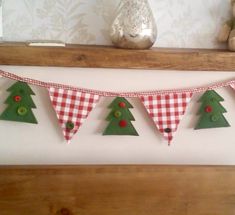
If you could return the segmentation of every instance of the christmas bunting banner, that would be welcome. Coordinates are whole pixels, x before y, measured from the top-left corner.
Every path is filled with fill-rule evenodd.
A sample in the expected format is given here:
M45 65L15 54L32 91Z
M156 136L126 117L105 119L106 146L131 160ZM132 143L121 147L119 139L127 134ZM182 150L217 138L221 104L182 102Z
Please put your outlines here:
M204 93L199 101L201 104L199 110L195 114L199 115L199 119L195 126L195 130L212 128L229 127L230 125L225 116L226 110L221 103L225 100L214 90L224 87L230 87L235 91L235 79L230 81L213 84L208 86L174 90L160 90L140 92L115 92L103 91L81 88L56 83L44 82L33 79L21 77L11 73L0 70L0 77L17 81L8 89L9 95L5 102L7 106L0 115L0 120L4 120L36 124L38 123L32 109L36 108L33 99L34 93L29 85L32 85L48 89L50 99L58 119L60 125L62 129L65 140L69 143L87 118L98 102L101 97L115 97L109 107L110 110L105 120L108 122L107 126L104 130L103 135L124 135L137 136L142 135L135 128L132 122L136 120L130 110L133 107L127 98L138 98L145 108L151 118L154 122L159 132L170 144L177 130L181 120L184 115L193 95L200 93Z

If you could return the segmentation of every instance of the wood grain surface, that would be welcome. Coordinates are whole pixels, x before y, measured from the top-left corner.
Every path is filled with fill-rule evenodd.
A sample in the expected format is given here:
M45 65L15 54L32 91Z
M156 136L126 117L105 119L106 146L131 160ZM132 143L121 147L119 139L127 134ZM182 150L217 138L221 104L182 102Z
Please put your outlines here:
M181 166L34 166L20 166L16 167L2 166L0 169L0 214L4 215L100 215L235 215L235 167Z
M160 49L154 48L150 50L127 50L104 46L71 45L67 45L66 47L30 47L23 43L0 43L0 65L36 66L74 67L95 68L115 68L138 69L147 69L180 70L211 71L235 71L235 53L227 51L221 50L185 49L166 49L162 48Z

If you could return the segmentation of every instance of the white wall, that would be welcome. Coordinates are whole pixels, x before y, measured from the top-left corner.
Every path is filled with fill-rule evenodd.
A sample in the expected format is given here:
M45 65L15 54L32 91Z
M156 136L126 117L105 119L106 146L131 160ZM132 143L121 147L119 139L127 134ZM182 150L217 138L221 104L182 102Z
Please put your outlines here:
M74 138L71 145L65 145L62 133L51 105L46 91L37 87L32 87L37 94L34 98L38 108L34 112L40 125L31 125L4 121L0 121L0 164L28 164L107 163L131 163L152 164L156 163L175 164L235 164L235 158L234 154L235 148L234 132L235 124L235 93L230 88L216 91L226 100L221 104L229 111L225 116L231 124L231 128L223 128L194 131L193 128L198 120L196 113L199 106L197 102L199 95L195 95L180 125L171 148L161 137L140 102L135 99L130 99L135 108L131 111L137 120L133 124L139 133L139 137L102 136L102 132L107 124L104 119L110 111L106 108L112 99L108 98L102 99ZM79 18L81 27L75 26L76 20L66 20L60 15L68 13L58 4L63 1L48 0L39 1L27 0L9 0L4 2L4 38L10 40L21 40L37 38L50 39L62 39L68 42L108 44L107 28L110 17L108 12L115 1L106 0L74 1L64 1L71 7L77 7L76 13L84 14ZM51 81L89 88L117 91L165 89L198 86L234 78L234 73L218 72L188 72L154 71L121 70L101 69L19 67L0 66L1 69L22 75L46 81ZM229 1L219 0L196 1L182 0L152 0L151 3L158 23L159 35L158 46L191 47L199 47L215 48L219 47L214 39L221 23L228 15ZM8 95L5 90L13 82L5 79L0 79L0 112L6 107L2 104ZM69 34L64 27L70 25L74 25L73 33ZM94 25L94 19L99 22Z

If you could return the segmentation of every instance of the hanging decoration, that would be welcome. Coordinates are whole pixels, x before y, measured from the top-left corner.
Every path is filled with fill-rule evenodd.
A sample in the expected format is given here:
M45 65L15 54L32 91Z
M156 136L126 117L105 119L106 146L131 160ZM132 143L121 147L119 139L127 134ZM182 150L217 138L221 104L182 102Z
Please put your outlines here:
M127 99L120 97L116 97L113 101L109 106L110 109L112 109L107 118L105 119L110 122L109 123L103 134L104 135L127 135L138 136L138 134L131 122L131 121L135 121L135 120L129 109L134 107L126 100Z
M223 115L223 113L227 112L225 108L219 103L225 100L218 94L213 90L208 90L210 91L205 92L201 98L200 98L199 102L203 103L202 104L199 110L198 114L201 116L197 125L195 128L196 130L199 129L211 128L224 127L230 127L229 123L227 121Z
M7 90L11 93L6 101L7 107L0 116L0 120L8 120L12 121L32 123L36 124L37 121L32 111L36 107L31 97L34 93L28 84L45 88L48 90L51 101L66 140L69 143L82 125L98 102L101 97L116 97L108 108L112 109L106 119L109 123L103 134L104 135L126 135L139 136L131 122L135 120L129 109L134 108L125 98L138 98L143 104L149 115L153 120L158 130L168 142L170 145L178 128L180 122L193 95L200 93L205 93L198 102L202 103L198 113L200 117L195 129L211 128L226 127L230 126L223 114L226 113L225 108L219 103L225 100L217 93L213 90L225 87L230 87L235 91L235 80L227 81L214 84L208 86L174 90L161 90L137 92L115 92L103 91L81 88L56 83L44 82L33 79L21 77L11 73L0 70L0 77L18 81Z
M37 121L31 109L36 107L31 97L31 95L35 95L31 88L26 83L18 81L14 84L6 91L11 92L10 95L4 103L8 105L4 112L0 115L0 119L3 120L31 123L37 124Z
M168 142L170 144L173 138L173 134L176 132L182 116L185 114L185 109L186 111L187 106L191 99L193 94L191 93L176 93L178 94L171 93L171 94L141 97L141 99L146 109L150 116L153 120L160 133L162 133L164 137Z
M52 87L48 89L51 101L56 113L65 138L69 144L72 138L77 132L80 127L86 119L99 100L99 96L97 95L92 94L88 93L83 93L78 91L72 90L57 89L57 88Z

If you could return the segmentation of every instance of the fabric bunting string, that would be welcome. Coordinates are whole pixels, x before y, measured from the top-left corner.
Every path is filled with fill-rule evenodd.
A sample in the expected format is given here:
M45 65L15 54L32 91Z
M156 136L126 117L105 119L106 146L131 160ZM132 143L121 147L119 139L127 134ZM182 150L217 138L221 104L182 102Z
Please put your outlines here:
M199 102L202 102L199 112L200 118L195 129L226 127L230 126L223 114L226 113L226 109L219 103L225 100L213 90L220 88L229 86L235 91L235 79L206 86L174 90L161 90L133 92L113 92L80 88L62 84L56 83L45 82L29 78L22 77L11 73L0 70L0 76L6 78L18 81L7 90L11 94L4 103L8 106L0 116L0 120L4 120L37 124L37 121L33 113L32 109L36 107L32 100L31 96L35 95L29 85L34 85L48 89L49 96L60 125L62 129L65 140L69 143L99 101L101 97L116 97L109 107L111 111L106 119L109 124L102 135L128 135L137 136L139 135L131 122L135 120L130 110L133 106L125 98L139 98L151 118L154 122L157 129L170 144L186 111L187 107L191 100L194 94L203 92L204 93Z
M84 88L80 88L68 85L61 84L41 81L29 78L21 77L9 72L7 72L0 70L0 76L13 80L24 82L33 85L41 87L47 88L53 87L59 89L70 90L81 91L79 92L89 93L105 97L115 97L119 96L120 97L131 98L143 96L149 96L158 94L165 95L163 94L182 93L197 93L204 92L208 90L214 90L220 88L226 87L231 85L235 85L235 79L233 80L218 83L206 86L201 87L189 88L174 90L162 90L148 91L126 92L116 92L104 91L88 89Z

